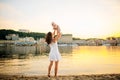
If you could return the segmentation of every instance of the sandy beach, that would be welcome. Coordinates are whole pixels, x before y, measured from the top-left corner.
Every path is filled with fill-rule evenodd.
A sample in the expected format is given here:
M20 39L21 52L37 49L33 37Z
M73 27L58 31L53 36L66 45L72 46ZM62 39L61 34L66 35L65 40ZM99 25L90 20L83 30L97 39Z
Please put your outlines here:
M6 75L0 74L0 80L120 80L120 74L98 74L84 75L66 75L64 76L60 75L56 78L52 76L53 77L48 78L45 74L45 76L35 76L21 75Z

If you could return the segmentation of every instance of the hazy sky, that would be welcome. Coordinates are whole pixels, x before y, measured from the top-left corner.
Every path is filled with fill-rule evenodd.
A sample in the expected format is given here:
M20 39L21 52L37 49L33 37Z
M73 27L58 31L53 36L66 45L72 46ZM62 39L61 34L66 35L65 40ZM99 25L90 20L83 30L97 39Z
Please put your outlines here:
M62 33L67 34L65 33L69 33L73 34L73 36L82 38L99 37L116 36L120 36L120 0L0 0L0 29L12 29L16 30L21 29L28 29L33 32L43 32L47 33L48 31L52 31L51 22L53 21L57 23L61 28Z

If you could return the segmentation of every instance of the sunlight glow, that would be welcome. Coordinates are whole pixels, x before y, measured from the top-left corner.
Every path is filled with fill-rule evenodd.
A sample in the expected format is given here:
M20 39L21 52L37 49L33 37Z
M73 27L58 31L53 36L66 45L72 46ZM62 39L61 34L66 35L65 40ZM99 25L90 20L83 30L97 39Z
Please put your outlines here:
M0 29L12 29L16 30L23 29L28 29L33 32L45 32L45 33L52 30L51 26L51 22L53 21L57 23L61 28L62 33L65 34L73 34L73 37L88 38L103 38L112 36L119 37L120 37L120 1L116 0L74 0L62 0L58 1L54 0L35 0L37 1L31 0L22 0L18 1L14 0L11 1L7 0L5 0L0 1L0 12L1 10L0 19Z

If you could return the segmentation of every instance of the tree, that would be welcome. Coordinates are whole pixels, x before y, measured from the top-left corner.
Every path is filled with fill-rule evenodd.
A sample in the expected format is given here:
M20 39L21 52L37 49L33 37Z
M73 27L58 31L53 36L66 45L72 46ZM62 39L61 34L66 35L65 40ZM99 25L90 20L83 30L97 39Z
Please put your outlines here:
M8 34L18 34L20 38L21 37L32 37L36 40L40 38L44 38L45 37L45 33L40 33L32 32L28 33L20 32L12 30L7 30L4 29L0 30L0 40L3 40L10 39L8 36Z

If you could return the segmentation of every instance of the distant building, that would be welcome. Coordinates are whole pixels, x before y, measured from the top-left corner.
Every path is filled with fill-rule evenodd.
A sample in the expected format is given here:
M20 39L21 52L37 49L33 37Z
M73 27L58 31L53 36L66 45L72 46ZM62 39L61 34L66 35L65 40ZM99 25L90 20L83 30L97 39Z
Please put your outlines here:
M29 33L30 31L26 29L19 29L19 32L22 32Z
M58 43L72 43L73 39L72 38L72 34L63 34L61 38L59 39Z
M117 38L112 37L108 37L110 38L107 38L107 42L112 46L117 46L118 42Z
M117 46L120 46L120 37L118 37L116 38L117 42Z
M90 46L95 46L96 44L94 39L88 39L87 41L87 45Z
M36 44L36 42L33 37L27 37L23 38L18 38L20 39L16 41L15 44L19 46L31 46Z
M22 42L29 41L35 41L33 37L27 37L23 38L19 38L19 41L24 41Z
M117 37L116 39L118 44L120 44L120 37Z
M73 42L73 44L77 44L81 46L86 45L87 45L87 41L85 39L81 39L79 40L73 40L72 44Z
M6 37L7 40L18 40L19 39L19 35L17 34L8 34Z

